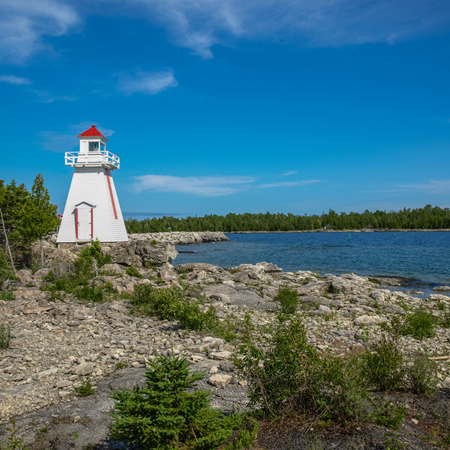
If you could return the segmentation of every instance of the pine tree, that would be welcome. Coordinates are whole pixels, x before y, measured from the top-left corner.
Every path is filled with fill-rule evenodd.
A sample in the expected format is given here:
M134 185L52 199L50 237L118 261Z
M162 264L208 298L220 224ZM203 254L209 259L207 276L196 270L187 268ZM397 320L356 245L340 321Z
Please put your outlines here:
M23 237L29 241L40 239L41 257L41 265L44 266L43 241L43 237L56 227L60 223L57 214L57 206L50 203L50 197L47 190L44 186L44 180L42 174L38 174L35 179L32 189L32 194L26 202L22 209L21 216L21 221L19 227L19 231Z

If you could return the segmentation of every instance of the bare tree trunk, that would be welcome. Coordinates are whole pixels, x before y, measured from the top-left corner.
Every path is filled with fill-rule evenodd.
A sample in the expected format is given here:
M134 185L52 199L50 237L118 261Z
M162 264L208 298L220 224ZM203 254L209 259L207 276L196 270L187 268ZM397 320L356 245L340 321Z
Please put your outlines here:
M5 235L6 247L9 254L10 259L14 274L15 275L16 275L16 271L10 248L5 226L3 216L1 208L0 210L0 214L2 222L4 234Z
M44 266L44 259L43 242L43 236L41 236L40 239L41 258L41 268L45 267Z

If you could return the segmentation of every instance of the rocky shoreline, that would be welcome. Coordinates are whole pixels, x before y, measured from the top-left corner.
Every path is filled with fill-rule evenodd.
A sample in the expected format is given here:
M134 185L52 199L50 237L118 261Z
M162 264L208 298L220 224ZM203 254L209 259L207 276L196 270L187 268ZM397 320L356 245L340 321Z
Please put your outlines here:
M170 232L148 233L139 233L129 234L129 239L133 241L142 241L155 240L159 243L171 243L175 245L181 245L205 243L228 241L231 240L222 232L211 232L208 231L204 232Z
M279 231L240 231L226 232L226 234L262 234L285 233L350 233L348 232L357 233L384 232L450 232L450 229L386 229L377 229L365 228L363 229L349 229L337 230L325 229L303 230Z
M0 417L2 422L12 415L17 417L18 434L30 448L81 449L85 446L104 442L104 448L126 448L121 444L108 441L112 403L107 391L121 387L128 388L142 381L146 362L154 358L156 354L185 354L193 370L207 371L207 377L198 387L212 391L212 406L228 412L245 410L247 402L247 382L236 374L233 362L240 340L230 343L216 336L182 329L177 322L142 316L134 311L129 299L138 285L149 284L157 289L176 287L184 289L187 298L200 304L202 310L213 308L218 321L240 323L246 321L255 333L274 322L280 305L274 300L280 287L295 289L299 295L298 312L307 327L309 341L322 351L343 355L349 352L364 351L381 336L380 323L389 322L394 314L425 308L438 318L450 307L450 288L442 287L425 300L398 290L402 280L377 277L361 277L354 274L335 275L314 273L309 271L285 272L273 264L262 262L255 265L245 264L227 270L213 265L199 263L183 264L173 268L169 259L158 267L146 268L144 264L137 268L143 279L128 275L125 270L131 261L120 265L116 262L103 267L94 282L100 285L109 282L115 294L105 303L78 301L72 294L67 294L60 300L52 299L50 293L41 290L48 269L42 269L33 274L26 270L18 271L20 282L11 283L5 288L13 292L16 300L0 301L0 322L8 322L11 328L11 342L8 350L0 350ZM402 338L402 352L407 356L419 351L435 357L450 356L450 329L438 327L436 337L418 340L408 336ZM410 403L409 416L398 432L411 448L424 449L433 447L418 437L423 431L423 422L413 419L418 400L410 396L404 401ZM450 392L450 360L441 360L438 364L440 394L429 404L448 422L450 410L445 392ZM96 392L94 396L78 398L77 389L88 375ZM378 446L381 430L371 430L370 441ZM364 439L367 429L352 435L356 439ZM364 448L348 446L348 435L345 445L325 448ZM49 447L36 447L38 441L47 443ZM279 442L262 448L280 448ZM173 242L160 247L173 249ZM136 250L139 240L132 237ZM209 238L205 234L191 239Z

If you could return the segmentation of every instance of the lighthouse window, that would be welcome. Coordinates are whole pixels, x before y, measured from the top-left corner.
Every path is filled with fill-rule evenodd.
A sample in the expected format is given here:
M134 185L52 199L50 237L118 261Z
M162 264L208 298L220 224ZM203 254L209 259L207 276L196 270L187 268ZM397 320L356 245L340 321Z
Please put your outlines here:
M89 142L89 151L98 151L99 147L99 143L97 142Z
M105 150L105 144L101 143L100 144L100 150L103 151Z

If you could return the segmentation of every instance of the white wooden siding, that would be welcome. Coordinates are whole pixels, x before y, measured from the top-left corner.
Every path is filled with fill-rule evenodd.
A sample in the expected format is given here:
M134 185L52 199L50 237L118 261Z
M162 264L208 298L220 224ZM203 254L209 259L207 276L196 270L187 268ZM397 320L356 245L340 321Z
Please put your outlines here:
M107 176L104 168L75 168L69 192L57 241L59 243L77 242L75 231L75 206L83 202L94 205L93 211L94 225L93 229L94 239L98 238L102 242L116 242L127 241L128 237L125 226L117 194L112 176L110 179L112 192L116 208L117 220L114 216L114 212L109 191Z

